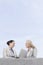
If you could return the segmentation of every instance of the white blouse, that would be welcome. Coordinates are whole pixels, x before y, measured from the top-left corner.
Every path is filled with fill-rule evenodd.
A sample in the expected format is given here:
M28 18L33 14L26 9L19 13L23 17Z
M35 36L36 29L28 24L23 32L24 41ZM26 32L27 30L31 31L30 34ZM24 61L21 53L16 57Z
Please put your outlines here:
M15 50L12 52L13 51L9 48L7 48L3 50L3 57L6 58L13 57L17 57L17 54ZM13 54L13 52L14 52L14 53Z
M37 49L36 48L32 48L28 50L30 51L27 52L27 57L36 57L37 55Z

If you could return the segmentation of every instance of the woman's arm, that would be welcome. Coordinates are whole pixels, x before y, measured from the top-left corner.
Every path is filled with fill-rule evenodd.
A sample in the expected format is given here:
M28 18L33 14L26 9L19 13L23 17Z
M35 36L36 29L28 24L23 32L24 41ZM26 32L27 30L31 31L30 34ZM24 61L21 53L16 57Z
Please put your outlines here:
M37 57L37 48L34 48L33 52L33 56L36 57Z

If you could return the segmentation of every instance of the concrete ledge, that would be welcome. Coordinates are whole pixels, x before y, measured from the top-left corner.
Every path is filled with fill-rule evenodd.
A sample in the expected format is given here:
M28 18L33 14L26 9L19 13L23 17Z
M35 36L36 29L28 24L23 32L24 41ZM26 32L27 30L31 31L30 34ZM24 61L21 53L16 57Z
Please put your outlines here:
M43 59L41 58L36 58L38 59L33 58L27 59L29 58L25 59L27 58L21 59L16 59L12 58L14 59L8 58L10 59L6 58L8 59L1 58L3 59L0 59L0 65L43 65Z

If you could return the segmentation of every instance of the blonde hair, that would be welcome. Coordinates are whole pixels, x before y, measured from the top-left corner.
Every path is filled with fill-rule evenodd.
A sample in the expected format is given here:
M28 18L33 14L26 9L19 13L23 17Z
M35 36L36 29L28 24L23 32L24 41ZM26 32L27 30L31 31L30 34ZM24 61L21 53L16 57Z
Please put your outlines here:
M27 44L31 46L29 47L35 48L35 47L32 42L31 40L27 40L26 43L29 43Z

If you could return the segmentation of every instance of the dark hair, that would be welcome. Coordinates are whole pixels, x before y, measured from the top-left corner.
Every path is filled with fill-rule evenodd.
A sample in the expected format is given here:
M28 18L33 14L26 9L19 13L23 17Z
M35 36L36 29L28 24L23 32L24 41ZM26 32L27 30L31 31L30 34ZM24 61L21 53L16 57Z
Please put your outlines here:
M9 40L7 43L7 45L11 45L9 44L15 41L14 40Z

